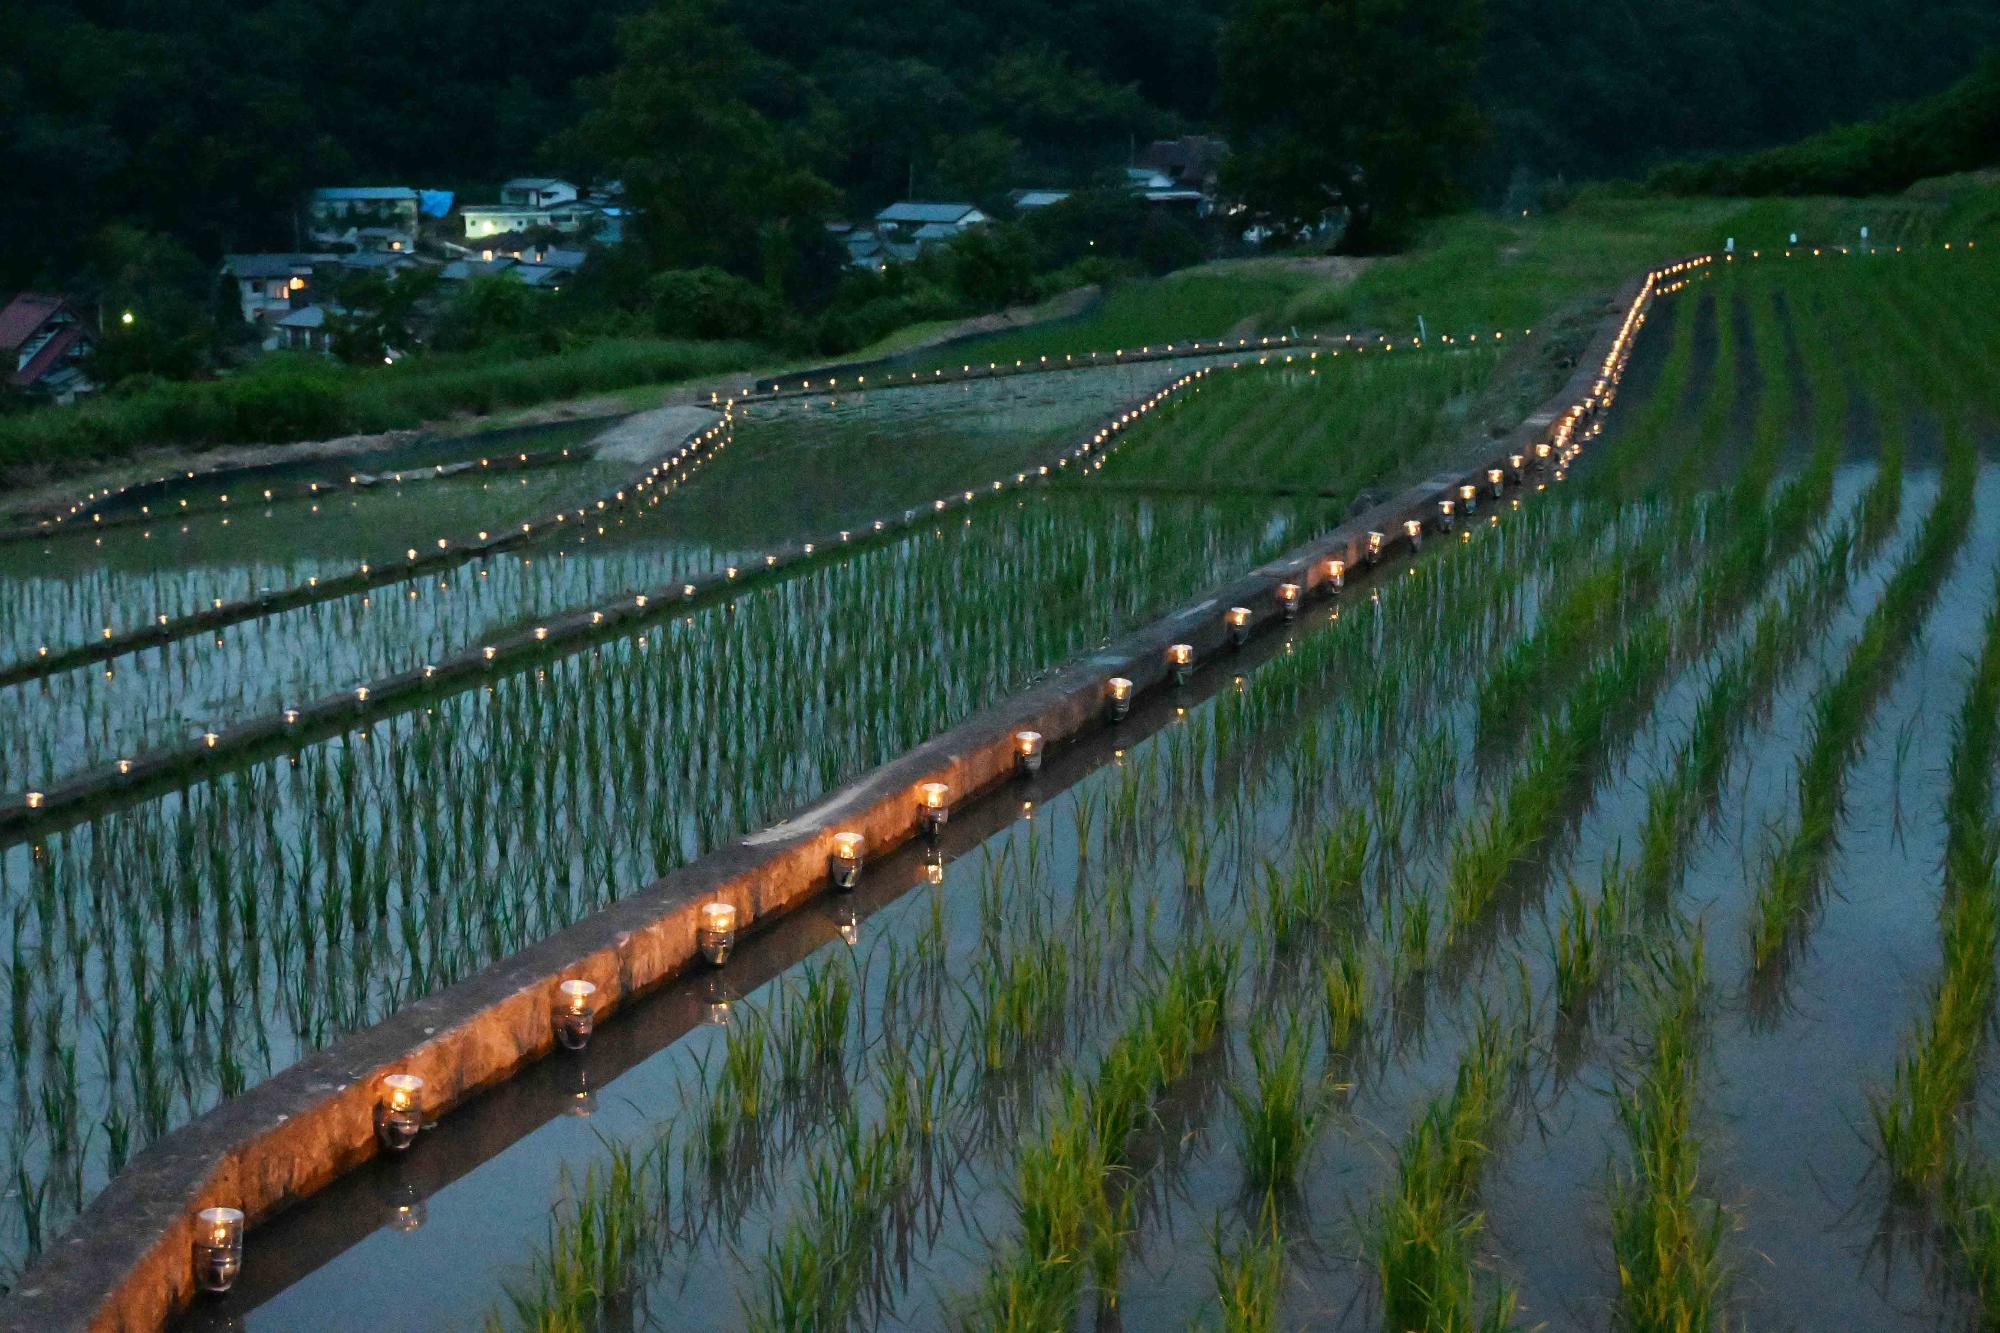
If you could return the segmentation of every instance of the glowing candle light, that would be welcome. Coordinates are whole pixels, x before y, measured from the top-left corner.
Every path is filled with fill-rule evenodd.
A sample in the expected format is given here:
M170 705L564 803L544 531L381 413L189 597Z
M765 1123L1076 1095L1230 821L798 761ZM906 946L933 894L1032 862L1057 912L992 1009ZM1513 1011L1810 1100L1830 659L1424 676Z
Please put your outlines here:
M1439 526L1441 530L1448 532L1452 530L1454 526L1455 505L1453 500L1446 498L1437 501L1439 509Z
M1248 640L1252 613L1251 608L1240 606L1233 606L1225 614L1225 619L1229 628L1232 643L1240 647Z
M1106 683L1106 712L1111 721L1120 721L1128 714L1133 692L1133 683L1130 679L1122 677L1112 677Z
M1343 590L1346 567L1345 561L1339 558L1328 558L1324 564L1325 581L1330 594L1336 594Z
M43 809L46 799L45 794L39 791L28 791L25 795L26 806L30 811Z
M1385 548L1387 538L1384 532L1371 530L1367 535L1365 562L1371 566L1379 562Z
M375 1127L378 1140L385 1150L398 1153L408 1150L423 1126L421 1099L426 1080L417 1075L399 1072L386 1075L382 1081L382 1095L375 1108Z
M950 789L947 783L933 781L920 784L918 788L918 801L917 816L920 832L928 838L935 838L948 821L950 812L948 801Z
M580 1051L587 1045L594 1030L596 985L588 981L572 978L561 982L557 988L559 997L554 1018L555 1035L565 1050Z
M1020 772L1027 775L1038 773L1041 767L1044 753L1044 738L1040 732L1033 730L1021 730L1014 734L1014 749L1017 767Z
M699 911L697 930L697 944L704 958L713 966L720 966L725 963L733 950L736 937L737 914L734 905L726 902L714 901L702 904Z
M835 834L829 858L829 870L831 881L836 888L851 889L857 885L864 862L865 838L859 832L845 831Z
M1423 526L1421 521L1415 519L1405 520L1404 528L1413 550L1420 549L1423 532Z
M1464 510L1468 515L1477 511L1477 487L1469 482L1459 487L1459 499Z
M193 1244L193 1265L196 1284L201 1291L220 1294L231 1289L242 1268L245 1213L233 1207L212 1206L200 1209L196 1214Z
M1301 598L1301 588L1298 583L1288 581L1280 584L1275 592L1286 621L1296 618Z
M1176 643L1169 646L1165 653L1170 673L1176 684L1184 684L1191 674L1194 661L1194 651L1192 645L1185 643Z

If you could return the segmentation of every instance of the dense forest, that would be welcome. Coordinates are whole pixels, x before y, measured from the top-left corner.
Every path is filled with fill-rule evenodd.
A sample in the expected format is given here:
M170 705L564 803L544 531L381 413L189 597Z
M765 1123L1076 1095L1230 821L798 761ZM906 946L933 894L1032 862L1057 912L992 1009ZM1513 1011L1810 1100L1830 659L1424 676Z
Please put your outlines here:
M526 169L589 170L587 143L575 134L590 80L617 63L617 23L646 0L557 7L507 0L10 0L0 54L0 157L12 198L0 215L0 286L92 279L133 260L134 231L162 236L204 262L225 249L289 245L296 194L321 182L401 182L473 191ZM990 0L978 5L918 0L891 7L848 0L720 0L716 15L744 38L732 75L740 91L848 208L865 209L906 191L989 199L1011 185L1074 184L1123 159L1136 140L1217 125L1225 99L1217 49L1231 0ZM2000 38L2000 9L1986 0L1657 0L1489 0L1455 8L1471 24L1480 132L1462 183L1482 198L1545 179L1634 174L1690 152L1744 151L1778 143L1948 85ZM1374 6L1391 25L1423 16L1420 0ZM1336 107L1354 93L1328 85L1322 95Z

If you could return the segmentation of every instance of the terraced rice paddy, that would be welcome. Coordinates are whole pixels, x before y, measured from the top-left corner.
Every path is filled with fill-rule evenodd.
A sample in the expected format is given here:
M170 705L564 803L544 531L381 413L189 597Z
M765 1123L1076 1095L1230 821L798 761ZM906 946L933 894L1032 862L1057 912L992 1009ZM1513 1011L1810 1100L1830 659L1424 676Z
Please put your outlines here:
M2000 1193L1980 1068L1994 987L1994 761L2000 757L2000 473L1984 460L2000 428L2000 275L1981 252L1730 264L1657 303L1606 430L1564 475L1302 619L1280 644L1202 668L1194 688L977 809L934 862L912 852L610 1024L597 1045L535 1074L559 1099L496 1096L255 1234L244 1284L188 1326L911 1328L1974 1327L2000 1318ZM137 1146L239 1086L718 845L1332 521L1354 493L1427 472L1467 425L1498 358L1469 348L1347 382L1282 367L1216 377L1136 432L1087 487L1032 492L424 710L57 831L0 859L0 899L11 907L13 1254L32 1250ZM723 459L811 457L788 425L752 446L753 419ZM822 437L856 461L882 445L836 419ZM822 460L800 466L816 494L844 474Z

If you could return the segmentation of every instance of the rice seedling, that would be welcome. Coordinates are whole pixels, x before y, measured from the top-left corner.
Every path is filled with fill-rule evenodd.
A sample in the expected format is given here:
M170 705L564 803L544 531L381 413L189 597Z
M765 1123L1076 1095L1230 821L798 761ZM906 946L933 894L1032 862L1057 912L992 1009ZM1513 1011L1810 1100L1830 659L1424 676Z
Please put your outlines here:
M1432 1102L1406 1137L1399 1153L1395 1188L1374 1210L1371 1243L1381 1286L1384 1327L1394 1333L1427 1330L1501 1329L1511 1326L1517 1298L1504 1282L1485 1301L1479 1297L1475 1245L1484 1223L1475 1202L1479 1174L1504 1117L1517 1052L1498 1018L1483 1015L1460 1063L1453 1092Z
M1702 1012L1708 987L1699 935L1685 947L1662 949L1649 960L1653 1016L1649 1046L1632 1085L1617 1092L1619 1117L1631 1146L1632 1166L1614 1182L1611 1205L1612 1246L1617 1262L1621 1322L1628 1328L1698 1330L1719 1326L1719 1305L1728 1270L1721 1253L1724 1218L1719 1206L1699 1193L1699 1146L1692 1127L1692 1107L1703 1039Z
M1253 1033L1249 1044L1254 1081L1233 1086L1229 1092L1238 1112L1243 1158L1249 1185L1261 1194L1292 1190L1312 1140L1319 1113L1308 1070L1310 1025L1294 1014L1278 1025L1282 1037L1266 1030Z
M1234 1250L1223 1249L1220 1218L1216 1222L1212 1244L1212 1268L1223 1333L1277 1333L1284 1266L1284 1244L1278 1228L1275 1203L1267 1198L1254 1231L1244 1237Z
M1350 939L1343 947L1338 958L1324 966L1322 979L1327 1020L1327 1041L1331 1050L1344 1051L1350 1048L1367 1022L1371 995L1365 963L1357 943Z

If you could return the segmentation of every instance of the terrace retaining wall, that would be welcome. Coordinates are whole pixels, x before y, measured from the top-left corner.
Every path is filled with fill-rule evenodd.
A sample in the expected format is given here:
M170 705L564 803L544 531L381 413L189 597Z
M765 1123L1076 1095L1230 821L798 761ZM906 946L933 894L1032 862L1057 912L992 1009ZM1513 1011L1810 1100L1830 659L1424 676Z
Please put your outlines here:
M1439 498L1486 476L1484 468L1432 477L1314 541L1229 583L844 786L793 817L690 864L570 927L292 1066L173 1132L138 1154L0 1302L0 1327L45 1330L156 1329L193 1295L193 1211L215 1203L242 1207L252 1224L245 1262L257 1263L255 1224L374 1155L373 1113L382 1076L399 1070L423 1075L433 1117L551 1051L555 987L562 978L581 977L597 984L601 1016L696 964L696 910L708 900L734 903L744 930L824 892L832 835L842 829L860 830L877 853L913 837L919 783L946 781L959 802L1004 781L1013 773L1013 733L1031 727L1054 745L1102 723L1106 679L1123 674L1141 691L1163 686L1168 644L1191 643L1198 666L1225 649L1229 635L1220 612L1230 605L1250 606L1259 629L1283 617L1274 590L1286 580L1319 590L1328 556L1359 569L1371 529L1398 535L1406 518L1430 524ZM1707 260L1704 256L1654 270L1628 286L1565 388L1495 445L1490 456L1502 460L1544 441L1567 450L1578 428L1604 405L1657 282Z

